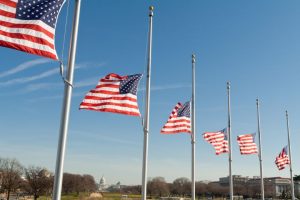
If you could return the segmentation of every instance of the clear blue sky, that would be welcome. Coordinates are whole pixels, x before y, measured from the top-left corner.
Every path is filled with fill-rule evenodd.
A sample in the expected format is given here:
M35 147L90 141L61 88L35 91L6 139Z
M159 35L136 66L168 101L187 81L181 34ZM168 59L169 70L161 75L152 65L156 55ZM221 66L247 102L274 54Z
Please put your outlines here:
M140 118L114 114L89 111L79 111L78 107L86 92L95 86L99 78L112 72L124 75L144 72L146 65L146 52L148 25L148 7L154 4L153 43L153 55L150 132L149 143L149 177L162 176L171 181L178 177L190 177L191 159L191 149L189 134L161 135L159 132L173 107L179 101L187 101L191 96L191 53L195 53L197 57L196 108L197 115L196 180L216 180L220 177L228 175L228 154L216 156L212 147L202 139L202 132L207 131L220 130L226 126L227 120L226 81L232 81L232 109L233 173L248 176L259 175L259 168L257 156L241 156L235 139L237 135L257 131L255 97L261 98L261 120L263 147L263 155L265 176L288 176L288 170L278 171L274 163L275 157L287 143L285 116L285 109L289 109L294 170L295 174L300 174L300 154L298 148L300 144L300 109L299 105L300 99L300 21L299 1L261 0L246 1L232 0L223 1L219 0L165 0L161 1L119 0L89 0L82 2L75 75L65 166L66 172L94 175L97 180L104 175L108 183L141 184L141 178L143 133ZM59 64L50 60L5 48L0 48L0 89L2 98L0 119L1 123L0 157L15 157L26 166L31 165L44 166L54 172L62 103L63 85L59 73ZM64 5L59 19L56 35L56 48L61 57L66 10ZM144 96L145 80L140 83L139 101L140 109L144 113ZM70 32L74 2L71 1L67 36ZM69 41L67 37L65 53L66 60Z

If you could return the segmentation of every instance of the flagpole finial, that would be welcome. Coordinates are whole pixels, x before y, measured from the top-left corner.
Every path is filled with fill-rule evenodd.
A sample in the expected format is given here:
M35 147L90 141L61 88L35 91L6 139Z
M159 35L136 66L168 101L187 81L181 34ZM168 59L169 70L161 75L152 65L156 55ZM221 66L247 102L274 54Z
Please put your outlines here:
M149 16L152 17L153 16L154 6L149 6L149 12L150 10Z
M195 54L192 54L192 63L195 63L196 62L196 58Z

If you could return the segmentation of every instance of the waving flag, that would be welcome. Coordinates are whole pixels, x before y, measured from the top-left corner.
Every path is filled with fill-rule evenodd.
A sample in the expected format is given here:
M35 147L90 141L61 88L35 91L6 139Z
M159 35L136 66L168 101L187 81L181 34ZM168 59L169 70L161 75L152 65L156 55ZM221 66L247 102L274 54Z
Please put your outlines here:
M138 108L137 97L137 92L138 84L143 74L138 74L125 76L121 76L116 74L111 73L106 76L100 80L96 88L87 93L83 101L80 105L80 109L95 110L95 111L110 112L128 115L137 116L141 116Z
M191 129L190 110L190 100L183 105L181 103L177 103L175 107L170 115L168 120L164 126L161 131L162 134L169 134L180 133L184 132L191 133Z
M0 0L0 45L6 47L15 49L29 53L46 57L57 60L57 54L55 48L54 38L55 34L55 27L60 10L65 0Z
M244 155L250 154L254 154L258 153L257 147L255 141L255 134L245 134L237 137L237 139L240 149L241 154Z
M279 170L280 170L284 169L287 164L290 164L289 156L288 155L287 146L285 146L280 153L276 158L275 160L275 164L276 164Z
M205 140L211 144L212 144L215 149L216 153L216 155L218 155L222 153L227 153L229 152L227 136L226 127L225 129L215 132L207 132L203 133L203 136Z

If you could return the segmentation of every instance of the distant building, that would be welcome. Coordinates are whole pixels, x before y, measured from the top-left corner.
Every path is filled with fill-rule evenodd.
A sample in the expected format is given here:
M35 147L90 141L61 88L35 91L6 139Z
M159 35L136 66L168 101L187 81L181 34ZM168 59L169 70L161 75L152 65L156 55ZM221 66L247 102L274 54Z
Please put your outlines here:
M266 196L271 196L276 197L281 196L283 192L288 193L290 193L291 189L291 181L289 178L275 177L267 177L269 178L264 178L264 184L265 192ZM253 176L253 178L249 178L248 176L244 177L240 175L233 175L233 184L234 186L243 185L247 187L257 187L258 191L260 191L260 185L261 181L259 176ZM222 186L229 186L229 177L223 177L219 178L219 184ZM300 196L300 182L295 182L294 185L295 190L295 194L296 196Z
M291 190L291 180L288 178L274 177L270 177L272 178L264 178L264 183L268 189L272 192L273 196L280 196L283 192L287 192Z
M291 184L291 182L289 178L275 177L271 177L267 178L264 178L264 184L265 192L267 195L279 197L283 192L290 192ZM248 186L256 186L260 187L260 177L256 177L248 181Z
M197 182L202 183L207 184L213 182L209 180L201 180L203 181L199 181Z
M295 195L299 197L300 195L300 182L298 181L294 181L295 193Z
M105 180L104 176L102 176L99 182L98 189L99 192L109 192L120 191L120 190L122 186L120 182L118 182L115 184L107 184L106 179Z
M232 176L233 180L233 185L244 185L251 179L248 176L244 177L240 175L234 175ZM229 186L229 176L227 177L223 177L219 178L219 184L222 186Z
M106 190L108 187L107 183L106 185L106 181L104 177L105 176L102 176L99 183L99 188L97 189L101 192L107 191Z
M110 185L107 189L108 191L115 192L119 192L121 189L121 183L119 182L115 183L117 184Z

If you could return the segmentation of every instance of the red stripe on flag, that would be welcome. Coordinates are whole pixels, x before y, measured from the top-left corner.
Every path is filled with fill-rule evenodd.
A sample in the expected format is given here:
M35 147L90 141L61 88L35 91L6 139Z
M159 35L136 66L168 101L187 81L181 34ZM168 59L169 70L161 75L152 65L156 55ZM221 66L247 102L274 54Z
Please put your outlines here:
M16 8L17 4L17 3L12 1L6 0L0 0L0 4L3 4L11 7Z
M0 9L0 15L5 17L14 18L15 18L15 14L10 12L5 11Z
M166 134L175 134L184 132L191 133L190 129L181 129L179 130L165 131L162 130L161 133Z
M98 93L110 95L116 95L121 94L119 92L115 92L104 90L92 90L89 92L97 94Z
M56 55L53 54L46 51L34 49L23 45L17 44L12 43L0 40L0 45L6 47L15 49L29 53L43 56L56 60L57 60L57 59Z
M172 120L173 119L169 120L169 122L176 123L185 122L190 123L190 120L186 119L182 119Z
M125 97L103 97L91 96L87 95L86 97L85 95L85 99L92 100L97 100L101 101L110 100L126 100L134 102L138 102L137 101L135 98L129 97L123 96Z
M132 112L115 109L109 108L96 109L94 108L85 108L83 109L90 110L104 112L110 112L115 113L128 115L135 116L140 116L140 114L136 112Z
M188 125L190 123L186 124L181 124L177 125L173 124L167 124L163 127L166 128L175 128L186 127L190 128L192 126Z
M44 39L36 37L29 35L18 33L10 33L3 31L0 30L0 35L3 35L11 38L18 39L24 39L34 43L40 44L48 46L54 50L54 48L55 48L53 44Z
M120 86L119 85L111 84L100 84L102 85L98 85L96 86L97 90L99 88L108 88L106 87L111 88L119 88Z
M114 103L110 102L100 103L87 103L83 102L79 105L82 106L94 107L103 106L117 106L129 108L138 109L138 106L130 105L132 104L120 103Z
M118 82L122 80L124 80L129 76L121 76L117 74L112 73L110 74L109 74L105 77L99 80L102 82Z

